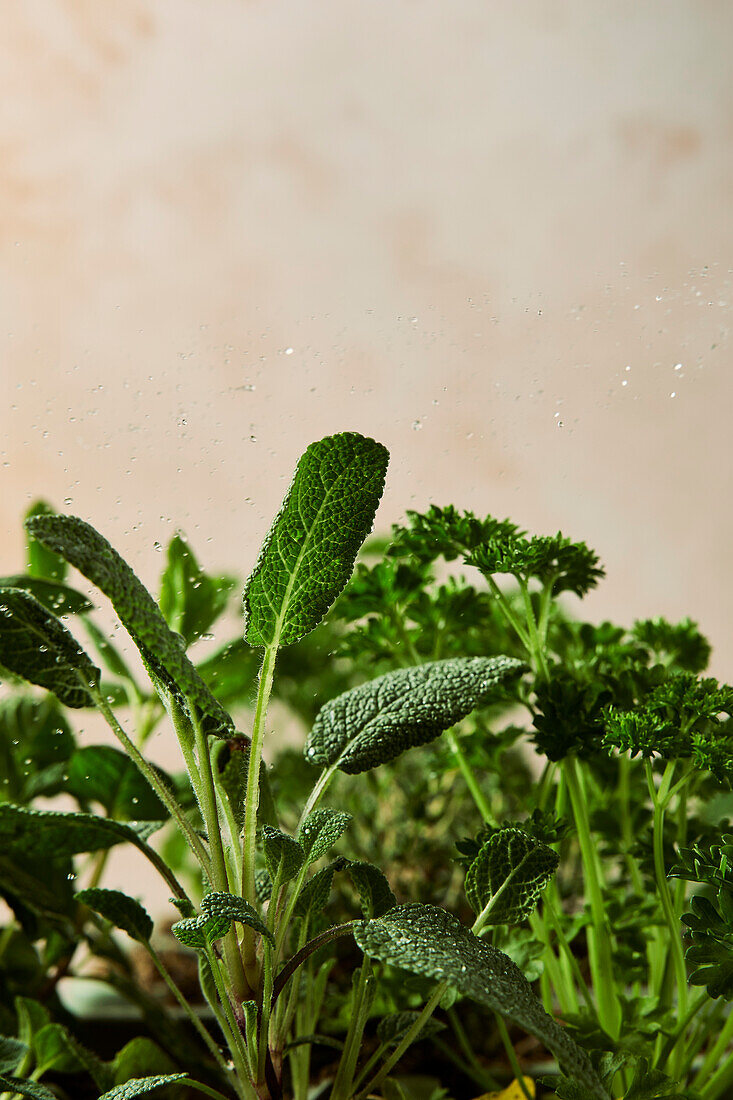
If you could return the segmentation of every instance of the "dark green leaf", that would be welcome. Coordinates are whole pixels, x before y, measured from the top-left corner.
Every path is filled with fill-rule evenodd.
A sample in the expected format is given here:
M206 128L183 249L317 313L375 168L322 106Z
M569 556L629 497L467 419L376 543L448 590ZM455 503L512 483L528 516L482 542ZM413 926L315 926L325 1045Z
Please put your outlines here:
M382 1042L391 1046L396 1045L403 1039L420 1014L416 1011L402 1011L382 1018L377 1027L377 1036ZM424 1039L435 1035L446 1029L445 1025L434 1018L430 1018L421 1029L419 1038Z
M385 876L378 868L367 862L361 861L347 861L344 868L359 896L362 910L366 918L380 917L396 905L396 899Z
M31 1098L31 1100L57 1100L56 1096L45 1086L39 1083L33 1081L16 1078L0 1074L0 1086L12 1095L17 1094Z
M91 602L81 593L63 584L23 574L8 575L0 578L0 588L15 588L27 591L37 599L48 611L57 616L90 612L93 608Z
M181 638L171 631L152 597L131 569L105 538L79 517L50 515L34 517L26 521L27 530L48 548L61 555L99 588L111 601L118 616L138 648L147 667L157 682L184 707L187 699L205 715L209 732L228 737L232 731L232 721L201 679L185 653Z
M149 941L153 931L153 921L140 903L119 891L109 889L94 887L80 891L74 895L76 899L102 916L111 923L127 933L132 939L144 944Z
M117 648L103 631L99 629L90 617L85 617L84 625L93 643L95 648L106 668L113 676L118 677L137 687L133 676L123 657Z
M381 444L351 431L330 436L311 444L301 456L285 500L267 536L244 592L247 642L255 646L286 645L295 642L317 626L350 577L358 550L369 532L382 494L389 454Z
M111 746L96 745L77 749L68 764L68 777L64 788L83 805L97 801L111 817L124 820L164 820L170 815L145 778L127 754ZM159 778L171 788L172 782L159 771Z
M14 694L0 701L0 774L3 780L3 797L14 802L26 803L32 797L55 792L64 773L66 762L74 750L74 738L56 699L50 695L38 698L20 694ZM58 765L60 770L49 771Z
M0 895L6 898L13 908L13 898L20 902L35 914L42 916L57 924L64 924L74 918L75 908L71 883L67 876L71 873L71 863L64 860L55 860L50 864L47 856L37 856L32 860L22 850L13 857L0 851Z
M608 1094L593 1068L587 1055L545 1011L522 973L506 955L480 940L448 913L436 907L413 904L394 908L382 917L354 925L354 935L357 943L367 955L437 981L445 981L462 993L511 1020L542 1041L566 1071L588 1088L597 1100L608 1100Z
M75 1048L76 1044L71 1035L63 1025L56 1023L49 1023L36 1033L34 1038L33 1049L37 1067L40 1071L39 1076L50 1071L67 1074L79 1072L84 1067L77 1054Z
M32 1046L36 1034L51 1022L50 1013L41 1003L31 998L19 996L15 998L14 1006L18 1022L18 1035L20 1040L28 1046Z
M279 871L279 882L281 886L296 876L301 868L305 858L303 849L299 843L279 830L265 824L262 829L262 837L265 859L269 873L274 882Z
M274 944L273 936L255 909L242 898L223 892L213 892L206 895L201 902L202 914L197 917L188 917L175 923L171 930L178 940L185 945L195 950L205 950L225 935L233 921L247 925Z
M355 774L388 762L406 750L433 740L476 708L485 704L503 681L524 671L526 666L516 659L503 657L472 657L432 662L393 671L348 691L326 704L319 713L306 741L305 756L310 763L325 765L337 764L342 771Z
M348 827L352 819L349 813L336 811L328 808L314 810L303 824L298 833L298 840L305 854L306 866L314 863L326 853L338 840Z
M89 814L37 810L6 804L0 804L0 845L3 851L14 854L23 854L33 858L40 857L53 858L106 849L125 841L133 844L142 850L146 848L144 841L161 826L162 822L141 822L126 824Z
M130 1100L134 1098L153 1091L165 1085L175 1083L184 1083L195 1086L195 1082L190 1081L186 1073L171 1073L141 1078L130 1078L126 1083L116 1086L101 1096L98 1100Z
M329 901L334 874L341 866L341 861L337 860L317 872L306 882L299 895L294 910L294 916L303 918L307 918L312 912L321 912Z
M187 542L180 534L175 534L168 545L166 566L161 578L159 605L161 612L171 628L181 635L189 645L206 632L225 609L229 594L235 581L228 577L211 577L202 570Z
M10 1037L0 1036L0 1073L12 1073L16 1068L28 1050L28 1045L19 1039Z
M535 908L540 894L550 880L560 861L555 850L511 825L494 832L484 844L468 870L465 882L466 897L475 913L480 913L491 900L495 899L487 918L487 924L515 924L527 917Z
M74 709L94 705L85 682L96 688L101 674L65 627L30 594L20 589L4 588L0 590L0 664L17 675L54 693L62 703Z

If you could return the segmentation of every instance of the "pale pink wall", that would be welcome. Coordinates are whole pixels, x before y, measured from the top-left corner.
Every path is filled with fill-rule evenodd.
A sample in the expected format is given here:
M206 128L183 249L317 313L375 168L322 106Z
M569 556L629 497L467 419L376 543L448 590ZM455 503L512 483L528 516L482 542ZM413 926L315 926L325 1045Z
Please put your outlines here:
M730 348L733 155L732 5L725 0L524 0L523 4L477 0L23 0L0 11L0 476L0 571L19 568L21 512L38 493L83 515L113 539L151 585L162 563L153 546L182 525L208 566L246 573L302 449L310 440L344 428L370 433L390 446L393 457L379 527L432 500L511 516L531 529L584 537L601 552L610 576L586 606L593 616L695 615L716 644L715 673L733 680Z

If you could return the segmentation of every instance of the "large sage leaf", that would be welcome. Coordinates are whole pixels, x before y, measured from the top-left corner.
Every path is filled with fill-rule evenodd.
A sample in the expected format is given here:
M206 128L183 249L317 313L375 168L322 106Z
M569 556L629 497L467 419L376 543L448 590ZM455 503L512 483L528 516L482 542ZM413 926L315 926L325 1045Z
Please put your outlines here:
M230 718L205 684L186 655L182 639L170 629L153 598L128 565L106 539L90 525L76 516L37 515L26 520L26 530L42 544L68 561L101 590L111 601L119 618L138 648L146 666L155 680L183 706L188 699L206 718L207 731L222 736L230 736L233 728Z
M0 577L0 587L18 588L30 592L44 607L55 615L74 614L79 614L91 611L94 607L84 595L65 585L25 574L15 574Z
M390 761L408 749L429 742L488 700L501 682L520 673L526 666L516 659L501 656L447 659L395 670L341 694L322 707L306 741L305 756L311 764L336 765L344 772L356 774Z
M167 1084L184 1083L196 1088L196 1083L191 1081L185 1073L173 1073L142 1078L133 1078L121 1085L116 1086L101 1096L98 1100L129 1100L153 1091ZM217 1095L212 1093L209 1089L209 1095ZM205 1088L198 1088L202 1091L206 1091Z
M512 1021L540 1040L554 1055L567 1074L586 1087L597 1100L609 1100L608 1093L595 1072L587 1055L558 1023L547 1014L522 973L506 955L482 941L452 916L440 908L415 903L394 908L382 917L354 924L354 938L365 954L422 976L449 983L452 987Z
M164 806L136 765L126 754L111 746L95 745L77 749L69 761L64 789L71 794L86 808L92 801L101 804L109 816L119 820L166 820L170 813ZM154 768L160 779L168 787L173 788L172 782L160 769Z
M60 706L53 695L47 694L41 697L22 694L13 694L0 701L0 774L3 780L3 798L12 802L26 804L34 797L55 793L61 786L67 762L74 750L74 738Z
M31 1100L57 1100L57 1096L45 1086L37 1082L30 1080L20 1079L0 1074L0 1086L5 1091L13 1095L17 1094L22 1096L31 1098Z
M486 841L468 869L465 882L465 892L470 905L477 914L495 898L485 923L493 925L518 923L533 911L541 892L550 880L559 863L559 857L555 851L544 843L513 826L499 829Z
M5 854L24 855L30 858L56 859L76 854L106 849L122 842L129 842L146 852L145 840L163 824L159 821L124 824L110 819L82 813L35 810L6 803L0 805L0 848Z
M134 899L119 891L105 888L90 887L75 894L75 899L101 915L118 928L124 931L134 940L142 944L149 942L153 929L153 921L142 905Z
M100 673L70 633L34 596L22 589L2 588L0 592L0 665L26 680L53 692L62 703L74 709L94 705L85 683L98 687Z
M201 916L188 916L174 924L171 930L178 940L186 946L195 950L206 950L217 940L225 935L233 921L245 924L274 944L274 937L254 908L242 898L225 892L210 892L201 900Z
M268 533L243 594L246 621L245 638L253 646L286 645L297 641L316 627L350 578L357 552L370 531L382 492L389 456L385 447L372 439L348 431L312 443L301 456L282 507Z

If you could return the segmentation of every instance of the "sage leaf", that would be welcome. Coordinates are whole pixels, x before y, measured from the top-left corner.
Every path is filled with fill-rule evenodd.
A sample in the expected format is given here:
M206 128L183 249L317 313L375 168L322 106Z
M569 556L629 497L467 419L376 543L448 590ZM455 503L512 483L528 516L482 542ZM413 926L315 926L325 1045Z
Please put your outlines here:
M350 813L337 811L329 808L315 809L308 817L298 832L298 840L305 854L306 867L315 862L325 854L338 840L348 827L352 819Z
M15 1012L18 1022L18 1038L28 1046L32 1046L36 1034L44 1027L52 1021L49 1011L39 1002L31 998L19 996L14 999Z
M21 589L3 587L0 591L0 664L17 675L54 693L61 702L73 709L94 705L90 693L80 678L95 688L99 685L100 673L70 633L35 597Z
M359 895L362 911L367 918L376 918L381 916L396 906L396 899L384 874L376 866L364 861L346 861L344 867L354 887Z
M42 605L54 615L79 614L91 611L94 607L84 595L69 587L60 583L24 574L15 574L7 576L0 577L0 588L10 587L25 590L35 597Z
M74 737L55 697L49 694L39 697L21 694L13 694L0 701L0 772L3 778L3 797L11 802L27 804L33 796L56 793L62 784L61 780L66 770L66 763L74 750Z
M117 1053L111 1064L111 1080L103 1087L108 1089L115 1085L123 1085L133 1078L140 1078L177 1072L173 1061L157 1043L145 1036L137 1036L124 1045Z
M380 1020L377 1026L377 1036L381 1042L395 1047L405 1036L420 1014L416 1011L403 1011L388 1015ZM443 1023L431 1017L425 1023L421 1029L419 1037L423 1040L439 1033L446 1028Z
M75 899L101 915L118 928L124 931L134 940L142 944L149 942L154 927L152 919L141 904L120 891L105 888L91 887L76 893Z
M322 707L306 741L305 756L311 764L332 765L349 774L356 774L390 761L407 749L430 742L477 707L486 703L499 684L524 670L526 666L514 657L490 657L453 658L395 670L341 694Z
M26 530L47 548L58 554L76 568L109 598L119 618L137 647L152 678L183 707L187 699L205 715L207 732L226 737L231 735L233 728L230 718L205 684L186 655L182 639L170 629L153 598L129 566L105 538L90 525L76 516L39 515L26 520Z
M195 1087L196 1083L191 1081L186 1073L172 1073L141 1078L133 1078L122 1084L116 1086L101 1096L98 1100L129 1100L150 1092L165 1085L175 1083L185 1083Z
M274 883L279 872L279 886L289 881L297 875L301 868L305 859L304 850L298 842L272 826L264 825L262 829L262 836L265 859L270 876Z
M70 1034L63 1025L56 1023L50 1023L42 1028L34 1037L33 1048L37 1068L40 1076L50 1071L61 1073L75 1073L84 1068L75 1049L75 1044Z
M415 903L394 908L382 917L354 924L354 938L365 954L424 977L446 982L462 993L514 1022L541 1041L555 1056L565 1072L587 1088L596 1100L609 1100L609 1096L587 1055L558 1023L547 1014L522 973L506 955L479 939L449 913L434 906Z
M201 915L182 919L173 925L171 931L181 943L195 950L206 950L217 940L225 935L233 921L244 924L269 940L274 945L273 935L254 908L242 898L223 892L213 892L206 895L201 902Z
M294 643L315 628L348 582L359 548L371 529L382 492L389 456L386 448L375 440L347 431L312 443L301 456L284 502L265 539L258 558L244 589L245 638L252 646L279 646Z
M0 1036L0 1073L12 1073L16 1068L28 1050L28 1045L19 1039L11 1037Z
M481 913L491 900L495 899L485 920L486 925L517 924L534 910L540 894L552 877L559 863L559 857L553 849L516 827L509 826L500 829L489 837L468 869L465 882L466 897L475 913Z
M0 1085L4 1090L12 1095L18 1094L22 1096L31 1098L31 1100L57 1100L55 1094L49 1090L46 1086L34 1081L12 1077L0 1074Z
M68 875L72 873L71 861L64 859L49 864L48 858L32 860L25 854L19 852L13 860L8 854L0 853L0 895L10 902L11 907L17 901L36 914L45 917L55 925L68 927L75 914L72 888Z
M146 848L145 839L162 826L162 822L139 822L126 824L91 814L38 810L0 803L0 851L14 855L20 854L33 858L57 859L66 856L106 849L122 842L129 842L145 852Z
M334 875L341 866L341 861L337 860L315 873L305 884L300 892L293 911L294 917L308 918L312 912L319 912L323 910L329 901Z

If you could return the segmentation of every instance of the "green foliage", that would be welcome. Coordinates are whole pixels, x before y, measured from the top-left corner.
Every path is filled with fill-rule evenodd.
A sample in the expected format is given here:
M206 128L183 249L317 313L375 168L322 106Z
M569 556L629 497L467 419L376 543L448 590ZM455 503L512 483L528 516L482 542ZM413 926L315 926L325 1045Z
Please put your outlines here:
M4 1074L11 1073L15 1070L29 1048L26 1043L18 1039L4 1036L0 1038L0 1073Z
M301 457L285 500L263 544L260 554L244 591L247 641L253 646L287 645L297 641L316 627L344 587L352 571L357 552L371 528L381 495L389 456L382 444L349 431L312 443Z
M686 952L686 961L694 967L689 978L692 985L705 986L711 998L723 997L727 1002L733 1000L733 834L723 834L719 843L699 844L679 850L680 862L669 871L670 876L684 879L707 887L714 892L713 899L706 894L694 894L690 900L690 910L681 917L693 942Z
M75 709L92 705L87 685L98 687L100 673L67 629L31 594L21 589L1 588L0 593L0 665L26 680L53 692L62 703Z
M168 811L135 765L127 755L114 747L97 745L84 747L76 750L68 761L63 788L78 800L81 807L93 802L99 803L109 816L119 820L130 821L142 819L151 820L164 820L169 816ZM172 790L173 782L158 769L159 776Z
M480 940L448 913L435 907L414 904L394 908L381 917L356 926L354 933L357 943L367 955L423 976L447 982L460 992L515 1022L542 1041L564 1067L599 1100L608 1100L608 1093L597 1076L587 1056L555 1021L547 1015L521 972L508 957Z
M126 824L109 819L76 812L44 811L4 804L0 806L0 845L4 851L32 858L55 858L106 849L122 842L132 843L143 851L146 846L144 840L160 827L161 822L137 822Z
M213 892L204 896L201 902L201 913L199 917L189 916L173 924L171 930L178 940L185 945L196 950L206 950L225 935L233 921L247 926L274 943L272 934L254 908L242 898L223 892Z
M9 801L19 804L28 804L33 798L55 794L63 784L69 758L74 751L75 742L71 729L56 699L51 694L39 699L22 694L11 695L0 701L0 801Z
M345 865L346 872L358 894L363 914L368 919L380 917L393 908L396 904L396 899L384 874L376 867L364 861L347 861Z
M140 903L119 891L96 887L86 889L76 893L75 899L98 913L111 923L124 931L134 940L144 944L149 941L153 931L153 921Z
M287 882L296 876L304 863L305 857L304 849L297 841L271 826L264 825L262 831L263 848L268 871L273 882L276 877L281 885Z
M478 914L492 901L487 922L492 925L517 923L527 917L535 908L540 894L551 879L559 864L559 855L545 844L517 828L510 826L494 832L484 844L468 870L465 883L466 896L474 912Z
M353 818L351 814L324 808L313 811L303 823L298 833L298 840L304 852L306 865L310 865L322 857L338 840L348 827Z
M80 593L66 585L25 574L15 574L0 577L0 589L9 588L24 590L35 598L42 606L55 615L81 614L92 610L92 605L88 599Z
M171 628L183 637L187 646L204 635L223 612L235 582L231 577L211 577L202 570L186 539L180 534L176 534L168 544L166 566L161 577L159 604L161 612Z
M501 682L524 671L525 665L511 658L480 658L476 657L432 662L394 671L346 692L325 705L320 712L309 734L304 751L307 760L313 764L337 765L344 772L355 774L384 764L408 749L433 740L480 705L485 705Z
M45 1086L34 1081L24 1080L0 1074L0 1085L5 1090L12 1094L16 1094L31 1098L31 1100L57 1100L56 1096Z
M119 618L140 652L145 664L160 685L175 698L184 709L189 705L198 708L206 718L209 732L228 737L232 730L231 720L200 677L183 650L180 637L170 630L157 604L129 566L102 535L80 518L71 516L40 515L26 521L27 532L47 548L61 556L95 584L111 601Z
M123 1084L116 1086L101 1096L99 1100L132 1100L136 1097L152 1092L166 1085L176 1083L185 1083L195 1087L195 1083L190 1080L185 1073L174 1073L158 1075L142 1078L132 1078Z
M31 533L27 531L26 548L26 559L28 572L32 577L42 580L54 582L63 582L67 572L67 563L62 557L49 549L36 539ZM46 502L42 500L37 500L30 507L23 518L30 519L36 516L55 514L55 510Z

